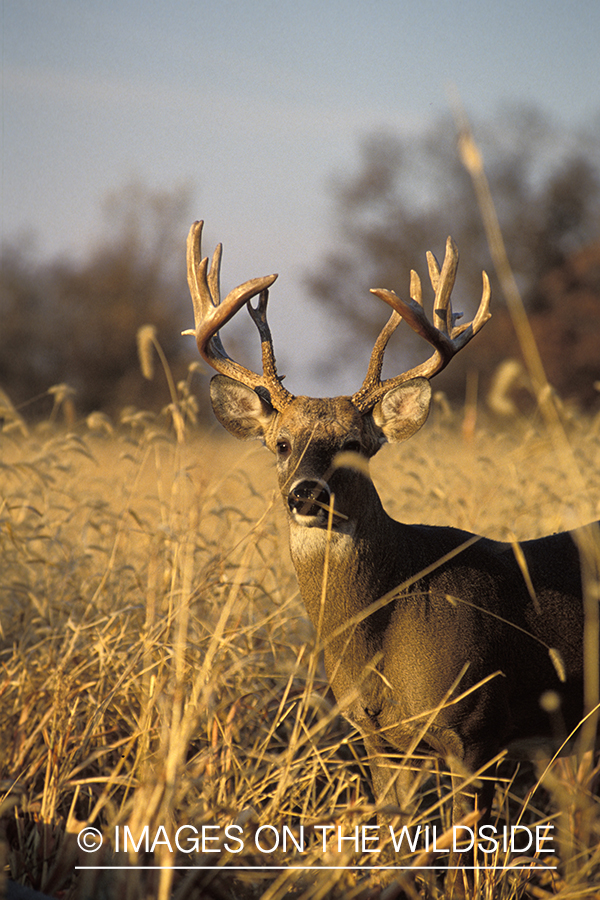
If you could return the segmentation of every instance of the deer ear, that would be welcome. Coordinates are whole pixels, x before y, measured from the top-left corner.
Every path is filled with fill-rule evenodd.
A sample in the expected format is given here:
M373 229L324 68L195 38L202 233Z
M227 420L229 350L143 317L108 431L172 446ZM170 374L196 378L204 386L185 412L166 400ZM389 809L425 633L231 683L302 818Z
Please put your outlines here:
M271 405L261 397L251 388L231 378L221 375L217 375L212 378L210 385L210 394L213 410L217 419L232 435L241 440L264 439L265 433L273 419L277 414Z
M390 443L402 442L419 430L426 420L429 412L431 397L431 388L429 379L418 377L389 390L375 406L372 413L375 424L382 430L385 437Z

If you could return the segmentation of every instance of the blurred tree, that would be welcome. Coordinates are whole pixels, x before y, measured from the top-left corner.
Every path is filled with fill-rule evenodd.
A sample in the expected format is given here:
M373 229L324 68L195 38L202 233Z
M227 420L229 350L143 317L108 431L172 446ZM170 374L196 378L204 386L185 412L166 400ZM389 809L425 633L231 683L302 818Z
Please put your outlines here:
M359 171L333 180L332 188L340 247L325 258L320 270L306 279L314 297L344 320L347 345L323 364L324 374L349 352L356 352L357 341L370 346L389 311L368 296L369 287L386 287L407 295L410 269L415 269L428 286L425 252L430 248L441 263L447 234L451 234L460 249L461 261L453 297L454 309L471 318L481 294L481 271L485 268L492 277L493 315L499 317L504 303L495 278L471 181L460 162L456 147L456 129L450 118L442 118L419 136L404 137L389 133L372 134L361 144ZM565 317L552 315L558 304L554 294L551 302L543 279L550 271L566 264L571 255L600 236L600 141L593 136L570 139L536 111L511 108L476 130L510 259L528 310L551 319L542 330L565 328ZM464 400L466 370L477 368L485 391L494 369L504 358L520 354L510 321L498 328L493 318L466 353L460 355L435 381L453 400ZM425 358L429 348L402 324L388 351L387 368L396 370ZM581 395L581 379L559 378L561 389ZM585 363L587 382L600 379L600 353L593 368ZM567 362L572 376L573 358ZM600 330L594 335L600 347ZM431 304L432 290L425 294Z
M143 379L138 360L135 338L139 327L147 323L154 325L176 379L186 376L186 345L180 336L181 328L189 323L189 295L186 287L184 249L190 196L186 187L155 192L135 182L108 197L105 204L106 237L82 264L67 260L38 264L33 261L31 247L10 247L3 255L0 279L0 383L16 405L27 403L57 382L65 382L75 389L75 405L80 414L99 409L114 412L127 405L158 407L170 402L164 378L157 373L152 383Z

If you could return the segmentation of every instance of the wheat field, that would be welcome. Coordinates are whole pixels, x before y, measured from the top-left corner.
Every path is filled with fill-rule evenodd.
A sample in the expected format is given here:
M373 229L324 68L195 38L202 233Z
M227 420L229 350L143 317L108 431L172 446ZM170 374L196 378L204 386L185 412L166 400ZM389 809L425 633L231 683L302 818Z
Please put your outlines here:
M361 742L336 710L300 599L287 548L287 531L270 454L257 444L239 444L223 433L180 423L176 436L161 417L129 410L118 427L99 415L68 429L51 420L30 429L7 418L0 439L0 848L5 876L58 898L158 898L364 898L378 896L381 872L365 868L377 862L368 838L375 814ZM463 428L460 414L445 421L438 413L412 441L401 447L385 447L372 464L373 477L388 511L402 521L452 525L504 540L531 538L600 518L600 422L573 414L558 438L537 422ZM585 898L600 893L600 811L593 758L581 751L580 756L523 766L501 778L494 808L499 820L556 827L553 853L495 854L494 863L507 868L475 873L475 895L492 898ZM380 897L444 897L440 873L423 869L384 886ZM421 787L420 821L448 826L444 775L433 769ZM553 866L546 869L519 868L525 858Z

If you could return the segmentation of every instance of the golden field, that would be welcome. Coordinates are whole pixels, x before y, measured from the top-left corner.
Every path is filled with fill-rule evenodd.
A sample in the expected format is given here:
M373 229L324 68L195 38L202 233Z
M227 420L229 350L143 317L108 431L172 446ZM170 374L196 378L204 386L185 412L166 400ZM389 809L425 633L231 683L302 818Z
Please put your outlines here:
M271 455L257 444L239 444L224 433L187 427L176 440L163 421L148 414L130 412L118 428L99 416L68 430L47 422L27 432L9 421L0 435L0 801L4 866L10 878L66 900L89 898L286 898L366 897L376 892L379 873L339 867L374 865L369 848L313 842L294 854L291 834L299 841L300 829L334 825L346 835L375 820L360 739L336 713L299 595L287 548L287 532ZM464 428L437 415L404 447L385 447L372 464L373 477L389 513L405 521L452 525L504 540L533 538L600 518L600 423L574 415L560 432L550 434L541 423ZM516 868L524 862L498 853L494 865L516 867L476 874L477 896L493 898L585 898L600 893L600 807L594 789L598 776L589 755L556 760L538 783L543 766L523 765L515 778L503 780L496 794L498 821L555 825L557 855L537 860L558 868L535 872ZM448 826L447 810L437 802L448 786L435 770L423 787L422 821ZM404 876L404 896L444 897L439 876L426 870L417 877ZM76 839L85 827L98 828L104 845L98 850L92 834L82 849ZM188 854L174 844L177 834L203 836ZM291 864L320 867L301 873ZM401 896L393 885L386 896Z

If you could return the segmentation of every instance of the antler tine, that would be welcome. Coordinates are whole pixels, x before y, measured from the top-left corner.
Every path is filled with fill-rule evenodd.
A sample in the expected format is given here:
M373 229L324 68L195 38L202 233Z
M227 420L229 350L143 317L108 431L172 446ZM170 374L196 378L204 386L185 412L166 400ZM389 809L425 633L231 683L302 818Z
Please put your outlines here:
M261 341L262 363L264 377L273 385L276 392L281 391L284 402L289 402L292 396L281 384L285 376L277 376L276 367L272 338L267 319L268 289L260 293L257 308L248 301L248 311L257 328Z
M391 316L383 327L374 345L370 358L368 369L361 390L354 395L352 399L355 405L359 405L360 399L364 390L368 393L372 386L376 386L381 384L381 374L385 350L391 336L403 318L393 309Z
M220 273L222 253L222 244L218 245L214 252L210 268L207 257L201 258L201 241L203 222L199 221L192 224L187 241L187 262L188 282L194 308L195 330L183 333L194 333L200 354L207 363L218 372L238 380L255 390L259 388L268 393L268 399L279 409L293 398L281 384L281 379L277 376L270 332L266 320L266 307L269 288L277 278L276 274L250 280L234 288L221 302L220 293ZM261 376L230 358L224 348L218 332L247 303L253 319L258 328L263 346L263 360L270 360ZM249 301L256 295L260 295L259 308L262 318L260 326Z
M454 355L467 344L491 317L489 310L491 291L487 274L483 271L483 292L478 310L472 322L455 327L454 321L462 315L453 313L451 299L458 263L458 251L451 237L447 239L444 262L441 269L432 253L427 254L430 279L435 292L433 317L435 325L429 321L422 306L421 283L417 274L411 271L410 293L411 299L407 301L399 297L392 291L384 289L370 289L372 293L384 300L400 317L404 318L411 328L435 348L434 354L423 363L393 378L381 381L380 376L386 340L381 351L377 369L373 364L373 357L381 338L381 334L375 345L366 378L361 388L352 398L352 402L361 410L368 410L389 390L397 385L416 377L431 378L443 369Z
M223 246L220 241L216 246L208 273L208 285L210 296L220 302L220 285L221 267ZM198 242L198 249L200 253L201 235L199 233Z
M433 313L434 324L436 328L446 335L451 335L454 324L451 301L451 294L455 281L459 258L458 249L452 238L448 236L446 244L444 260L441 270L435 256L430 250L427 254L427 258L430 280L435 293Z

